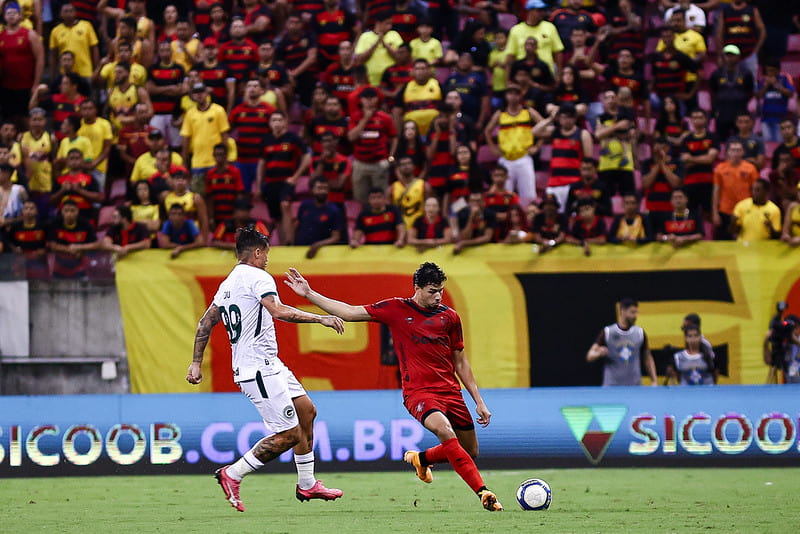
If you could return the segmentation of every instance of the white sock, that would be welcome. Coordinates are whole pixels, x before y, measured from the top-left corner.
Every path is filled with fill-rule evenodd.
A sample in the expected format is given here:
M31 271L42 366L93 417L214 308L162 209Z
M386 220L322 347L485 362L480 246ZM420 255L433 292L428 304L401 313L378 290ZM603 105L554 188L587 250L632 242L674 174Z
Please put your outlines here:
M237 461L226 469L226 473L235 480L241 480L244 476L261 468L264 464L254 456L252 449Z
M314 471L314 453L312 451L306 454L300 455L295 454L294 458L298 475L298 486L304 490L310 489L316 482Z

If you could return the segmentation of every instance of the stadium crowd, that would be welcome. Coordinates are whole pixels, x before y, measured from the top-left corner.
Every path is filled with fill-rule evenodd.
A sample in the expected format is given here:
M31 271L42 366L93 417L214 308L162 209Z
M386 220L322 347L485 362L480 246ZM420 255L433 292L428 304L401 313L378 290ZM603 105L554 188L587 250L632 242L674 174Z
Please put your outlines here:
M236 229L253 223L276 244L308 246L308 258L330 244L414 246L420 250L452 243L454 253L488 242L535 243L540 253L566 242L590 251L595 244L664 241L678 247L703 239L781 239L791 246L800 245L800 144L796 114L800 64L800 2L733 1L539 0L274 0L146 2L142 0L5 0L0 38L0 225L3 251L26 255L29 275L82 276L87 251L104 250L123 255L149 246L171 249L173 257L198 246L233 247Z

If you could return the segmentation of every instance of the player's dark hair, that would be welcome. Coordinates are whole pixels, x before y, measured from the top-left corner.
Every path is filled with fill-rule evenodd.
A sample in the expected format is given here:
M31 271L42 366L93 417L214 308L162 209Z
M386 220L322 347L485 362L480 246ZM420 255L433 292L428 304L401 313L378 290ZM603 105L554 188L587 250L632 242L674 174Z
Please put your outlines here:
M125 16L120 19L120 23L121 25L125 25L130 28L135 30L137 27L137 21L135 17L131 16Z
M684 335L686 336L691 331L696 331L699 336L701 336L701 340L699 347L702 357L707 366L707 370L710 374L715 369L714 358L713 360L711 349L707 345L702 342L702 333L699 324L692 323L683 328Z
M385 195L385 190L379 187L374 187L369 189L368 193L369 195L376 194L380 194Z
M417 287L423 288L429 285L439 286L445 282L447 278L444 272L437 264L430 262L425 262L415 271L413 279L414 279L414 285Z
M269 241L268 237L259 231L252 224L239 229L236 234L236 253L238 258L242 259L250 254L253 249L258 248L268 249L269 245Z
M634 299L629 297L624 297L619 300L619 306L620 310L625 310L633 306L638 306L638 302Z
M224 150L227 154L228 148L227 144L223 143L218 143L214 145L213 150L217 150L219 149Z
M684 321L696 326L698 328L700 328L701 324L701 320L700 316L696 313L689 313L684 317Z

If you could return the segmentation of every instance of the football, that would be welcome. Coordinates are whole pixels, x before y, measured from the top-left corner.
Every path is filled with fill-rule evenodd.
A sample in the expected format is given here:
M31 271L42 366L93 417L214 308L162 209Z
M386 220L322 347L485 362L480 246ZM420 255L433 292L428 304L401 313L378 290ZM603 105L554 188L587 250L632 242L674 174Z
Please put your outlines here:
M519 504L523 510L544 510L548 509L551 503L552 493L548 483L540 479L532 478L521 483L517 491L516 497Z

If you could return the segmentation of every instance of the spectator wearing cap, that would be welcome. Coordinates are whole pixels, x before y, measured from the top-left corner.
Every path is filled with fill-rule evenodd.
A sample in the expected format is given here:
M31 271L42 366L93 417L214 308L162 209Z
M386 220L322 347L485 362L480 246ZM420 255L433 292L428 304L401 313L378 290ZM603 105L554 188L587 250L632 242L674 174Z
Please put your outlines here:
M367 202L370 189L376 188L383 191L388 187L389 155L394 153L397 143L397 130L391 117L378 109L378 93L374 88L368 87L359 92L359 111L352 116L348 133L348 138L353 145L353 195L355 199L363 204Z
M65 50L70 50L75 56L75 72L82 77L91 78L95 65L99 63L99 51L98 46L99 42L94 28L90 22L78 19L74 5L68 2L62 5L60 12L61 22L52 29L49 39L51 78L55 78L59 55Z
M525 49L525 42L530 37L535 37L538 44L537 53L539 58L546 63L552 72L556 71L556 66L561 64L561 57L564 45L558 33L556 26L546 20L546 14L547 4L542 0L528 0L525 5L526 12L525 19L514 26L510 29L508 39L508 52L507 61L510 66L513 61L524 58L526 54Z
M184 82L186 74L184 67L174 62L172 48L170 42L164 41L158 44L158 62L149 69L146 89L151 98L154 114L151 120L151 125L161 130L169 147L176 148L180 146L179 131L173 122L175 117L179 113L181 97L187 92Z
M230 219L233 215L234 204L237 199L245 194L245 190L240 172L238 168L228 163L228 152L227 145L221 143L214 146L213 151L215 165L207 171L205 178L206 182L206 193L209 223L210 227L217 223Z
M550 163L550 177L545 192L555 194L563 211L565 209L570 185L580 181L582 160L593 157L593 144L591 136L588 131L577 126L577 114L574 106L563 104L558 110L554 110L547 118L537 123L533 129L533 136L548 139L552 147L552 153Z
M524 107L521 100L520 88L515 84L509 84L506 90L506 108L495 112L487 124L484 133L487 144L494 153L500 157L499 162L508 172L508 182L505 186L510 190L516 190L523 199L536 199L536 181L533 156L539 151L532 132L534 125L542 121L542 117L532 108ZM493 139L495 127L499 127L496 144Z
M312 259L321 247L341 243L341 233L344 223L342 211L337 205L329 200L329 183L324 177L317 177L311 181L311 198L304 201L300 204L295 222L296 245L309 247L305 258Z
M755 95L759 102L759 108L761 112L761 133L765 142L780 142L779 122L787 115L790 99L797 93L791 76L780 71L780 61L774 58L767 58L762 62L763 76L759 78Z
M7 118L15 118L20 125L23 113L29 108L32 93L36 91L41 81L44 68L45 54L40 35L36 31L23 27L20 7L15 1L5 2L4 11L5 26L0 33L0 46L4 52L0 56L0 91L0 114Z
M533 218L531 229L533 242L539 245L539 252L543 253L557 246L565 241L568 229L568 219L561 211L560 203L555 195L551 194L546 194L539 204L539 211Z
M182 154L184 161L191 164L192 178L192 190L201 195L205 194L205 174L209 168L215 165L213 147L221 143L226 144L228 140L230 127L226 111L219 105L214 103L209 99L206 87L201 83L192 85L191 94L191 100L197 104L195 108L189 109L184 116L180 134L182 138Z
M148 150L136 158L130 177L130 183L134 183L142 180L147 180L157 171L156 166L156 159L158 151L164 148L170 150L170 161L174 165L183 166L183 159L180 154L169 149L165 142L163 134L159 129L152 129L147 134L147 142Z
M392 29L391 11L376 13L373 28L362 33L357 40L355 47L355 64L360 65L365 65L368 73L369 83L374 86L378 86L384 71L396 62L397 49L403 42L402 36Z
M171 191L165 195L162 203L165 211L169 211L174 205L180 205L186 218L190 219L196 222L199 229L203 235L204 241L209 229L208 216L208 209L204 198L199 194L189 189L189 177L186 168L182 167L177 167L171 174Z
M749 72L754 80L758 74L758 54L766 38L766 30L759 9L748 0L732 0L729 4L723 5L716 17L716 38L717 50L723 50L726 45L735 45L739 51L743 68ZM725 60L720 58L720 64Z
M225 107L228 112L232 109L235 98L235 92L236 86L235 79L229 76L227 69L221 64L218 58L219 45L217 39L213 37L206 37L202 42L202 50L199 54L201 60L194 65L194 69L198 71L201 81L208 87L213 102L221 106Z
M271 234L264 223L251 217L251 211L253 207L249 200L245 199L239 199L234 204L232 217L225 221L217 224L211 243L212 247L232 250L235 249L236 234L239 229L249 226L254 226L256 230L267 236Z
M736 45L728 44L723 49L723 64L713 72L709 80L709 86L716 118L716 133L718 138L724 140L736 133L735 121L739 113L747 112L749 100L753 96L755 86L754 75L741 64L741 51Z
M115 65L113 71L113 78L114 84L109 92L106 107L109 119L115 132L119 132L126 127L145 117L149 123L153 113L153 107L148 93L144 87L134 85L131 81L131 64L120 62ZM137 114L136 109L140 105L144 106L143 115Z

